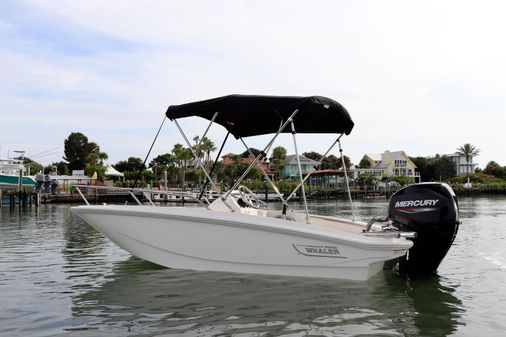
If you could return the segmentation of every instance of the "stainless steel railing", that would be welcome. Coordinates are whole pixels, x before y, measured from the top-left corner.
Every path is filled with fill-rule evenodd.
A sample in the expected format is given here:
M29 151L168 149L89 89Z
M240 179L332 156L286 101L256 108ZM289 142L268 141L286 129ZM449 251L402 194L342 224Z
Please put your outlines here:
M160 195L164 195L175 198L177 200L181 199L182 200L187 199L188 201L195 202L206 208L210 208L208 206L210 202L205 196L203 200L198 198L197 195L186 191L168 191L138 188L113 187L105 186L83 185L76 184L72 186L75 189L86 204L86 205L90 205L83 190L85 191L94 190L95 196L101 189L107 192L103 194L111 195L118 194L128 194L134 199L137 204L144 205L135 194L141 193L151 206L157 206L152 199L152 194Z

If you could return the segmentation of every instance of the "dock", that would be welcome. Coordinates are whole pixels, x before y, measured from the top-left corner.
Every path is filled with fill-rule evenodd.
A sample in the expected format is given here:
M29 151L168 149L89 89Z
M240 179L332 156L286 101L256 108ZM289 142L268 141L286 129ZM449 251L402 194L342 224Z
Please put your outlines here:
M0 206L8 205L11 207L19 206L24 207L35 205L35 206L39 206L41 202L40 193L33 191L17 191L0 189L0 202L1 202Z

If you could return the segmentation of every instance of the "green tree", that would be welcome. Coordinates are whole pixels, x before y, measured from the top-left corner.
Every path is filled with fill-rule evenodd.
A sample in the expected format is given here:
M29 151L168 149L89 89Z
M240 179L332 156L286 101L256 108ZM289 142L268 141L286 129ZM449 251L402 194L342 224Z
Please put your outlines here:
M454 164L449 157L443 155L443 157L436 153L435 157L428 158L422 157L410 157L410 160L416 165L421 177L421 181L425 182L442 180L445 181L453 177L455 173L455 169Z
M192 147L193 150L196 155L197 155L198 159L202 161L204 153L204 152L202 148L202 144L201 140L199 136L195 136L193 139L195 143Z
M45 166L43 170L44 174L49 174L53 173L54 175L54 171L57 169L53 164L49 164L51 165Z
M210 163L211 161L211 153L217 150L217 149L214 143L209 138L205 137L204 137L202 141L202 151L204 152L205 156L204 160L205 160L206 163Z
M83 134L79 132L72 132L64 142L64 155L63 159L68 163L69 170L84 169L87 163L96 164L107 158L107 153L100 152L100 148L95 142L89 142L87 137Z
M24 159L23 157L23 163L27 172L29 171L31 175L38 173L43 171L43 166L39 163L29 158L25 157Z
M172 153L177 164L180 169L181 167L181 173L182 188L185 189L185 179L186 169L188 165L188 162L191 160L192 156L190 149L184 147L183 145L179 144L175 144L172 150Z
M104 160L106 160L109 158L108 157L107 153L103 152L100 151L98 146L96 147L97 151L92 152L88 158L88 163L94 164L98 164L104 166Z
M253 166L250 170L245 179L256 180L261 180L263 176L262 172L258 166ZM234 165L235 167L234 178L238 178L239 177L247 170L250 165L245 163L239 163L238 165Z
M322 157L323 156L319 153L314 151L309 151L311 152L306 152L302 153L303 156L310 159L317 161L320 161Z
M434 179L444 181L449 179L454 176L454 164L448 156L442 155L444 156L436 156L433 166L434 168Z
M261 153L262 153L262 151L258 149L254 148L250 148L251 153L256 157L257 156ZM250 156L250 152L247 150L245 151L239 155L242 158L248 158Z
M195 143L196 144L192 146L192 148L199 159L204 164L210 161L212 159L211 158L210 154L215 151L216 151L216 147L214 143L210 139L206 137L200 138L199 136L195 136L193 139Z
M185 181L189 183L192 182L199 182L203 180L204 176L204 175L203 171L199 168L186 168L185 171Z
M343 164L342 159L337 157L333 155L328 155L330 156L325 157L321 165L321 169L339 169L343 168ZM351 165L351 161L349 157L345 155L343 157L347 169L349 169Z
M360 162L358 166L358 168L360 168L367 169L372 167L371 163L367 158L363 157Z
M84 169L86 175L91 176L96 172L97 174L97 178L100 182L104 180L106 167L103 165L99 163L87 163Z
M373 185L376 179L375 178L373 175L365 174L359 174L356 179L355 177L355 182L358 186L359 188L364 187L364 188L366 191L368 187Z
M497 178L505 178L506 176L506 168L501 166L496 162L494 161L490 161L486 166L484 170L483 171L485 174L493 176Z
M414 179L413 177L405 176L392 176L388 177L387 181L391 182L392 181L398 182L400 186L406 186L414 183Z
M174 168L175 159L173 155L169 153L165 153L157 156L151 160L148 166L152 171L154 175L155 179L162 179L165 171L167 172L167 180L169 180L169 175L173 174L175 167Z
M158 156L152 159L148 165L148 167L152 168L155 167L161 167L159 168L167 167L174 164L175 160L174 154L166 153L164 154L158 155Z
M70 172L69 171L67 163L63 162L65 161L62 161L58 162L54 162L50 165L56 167L56 169L58 173L58 175L69 175Z
M174 157L176 163L178 167L184 167L188 166L188 162L190 161L192 156L191 151L187 148L186 148L181 144L175 144L171 152Z
M279 178L283 175L282 174L284 167L284 163L286 156L287 151L284 147L280 146L277 147L272 150L272 155L269 160L272 166L277 177Z
M137 157L129 157L128 160L124 161L120 161L113 165L112 166L117 170L121 172L126 173L128 172L133 173L141 171L144 171L146 168L144 164L143 165L143 160Z
M420 174L421 180L426 182L429 181L433 180L434 176L432 166L429 159L424 157L409 157L412 162L416 165L417 169Z
M327 155L329 156L325 157L320 165L321 170L322 169L339 169L343 167L341 158L339 156L339 158L334 155ZM314 151L309 151L311 152L304 152L302 155L310 159L314 160L318 162L322 159L323 155L319 153ZM344 156L344 160L347 168L349 168L351 163L351 161L349 157L345 155Z

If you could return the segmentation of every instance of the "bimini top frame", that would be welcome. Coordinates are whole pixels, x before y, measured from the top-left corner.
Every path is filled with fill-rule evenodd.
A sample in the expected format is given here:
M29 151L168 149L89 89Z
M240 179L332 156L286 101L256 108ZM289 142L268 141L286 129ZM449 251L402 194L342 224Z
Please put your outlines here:
M174 122L181 133L189 148L193 151L190 143L176 119L194 116L204 118L211 121L204 134L206 134L213 122L219 124L226 128L228 133L241 140L248 150L250 150L242 138L247 137L268 134L275 134L271 140L254 160L228 193L222 197L223 201L232 190L236 189L249 172L270 149L280 133L292 133L299 171L301 192L306 211L306 218L309 222L308 212L304 187L304 182L311 172L303 180L295 133L329 133L338 135L337 139L326 153L325 157L331 148L338 142L343 134L348 135L353 128L354 124L347 110L340 104L332 99L320 96L298 97L292 96L230 95L211 99L179 105L170 105L165 115ZM198 165L204 172L208 181L214 186L215 185L206 169L197 156L193 153ZM266 173L262 170L266 178L286 206L286 201L293 196L295 191L285 201Z

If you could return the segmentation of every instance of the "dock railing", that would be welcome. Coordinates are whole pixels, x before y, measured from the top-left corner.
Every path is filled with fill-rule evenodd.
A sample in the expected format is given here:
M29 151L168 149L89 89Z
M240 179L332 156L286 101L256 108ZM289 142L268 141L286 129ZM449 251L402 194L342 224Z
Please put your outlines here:
M117 194L130 195L138 205L144 205L137 196L138 194L142 194L151 206L156 206L153 200L153 195L167 196L169 202L171 199L178 200L186 200L197 203L206 208L210 208L207 206L211 203L205 196L200 200L194 193L186 191L168 191L151 189L139 188L111 187L107 186L82 185L76 184L71 187L76 190L87 206L90 204L86 196L92 194L96 196L99 195L112 195Z

